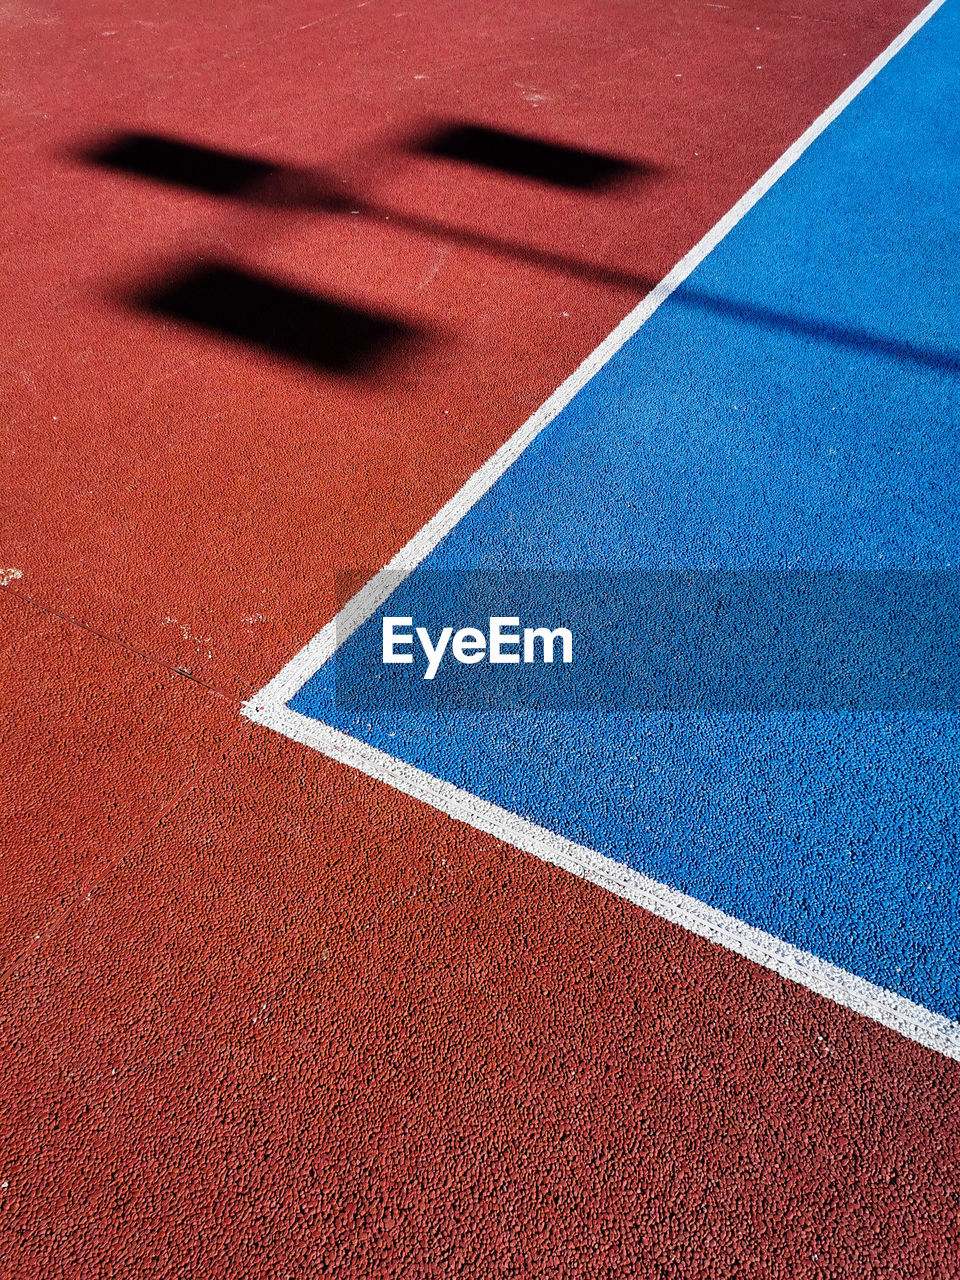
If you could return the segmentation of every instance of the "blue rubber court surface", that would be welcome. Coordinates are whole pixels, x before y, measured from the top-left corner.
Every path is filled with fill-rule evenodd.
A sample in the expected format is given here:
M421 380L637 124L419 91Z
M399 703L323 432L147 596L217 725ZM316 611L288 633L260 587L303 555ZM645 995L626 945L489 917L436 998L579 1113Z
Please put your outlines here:
M380 652L383 615L409 617L436 632L470 622L469 573L483 569L489 581L531 583L531 570L567 573L561 594L587 649L604 628L602 575L711 571L714 575L832 573L845 577L938 573L942 583L960 563L958 422L960 257L956 234L960 10L948 5L869 85L545 430L387 602L291 700L289 707L939 1013L960 1015L958 801L960 786L960 720L952 699L931 702L921 669L900 676L901 703L750 707L650 707L614 695L599 683L566 699L563 666L541 667L547 697L527 700L498 693L489 666L445 666L426 696L421 663L391 667L367 708L342 695L344 672L370 672L370 654ZM952 679L956 612L938 613ZM488 689L487 698L463 698L466 687Z

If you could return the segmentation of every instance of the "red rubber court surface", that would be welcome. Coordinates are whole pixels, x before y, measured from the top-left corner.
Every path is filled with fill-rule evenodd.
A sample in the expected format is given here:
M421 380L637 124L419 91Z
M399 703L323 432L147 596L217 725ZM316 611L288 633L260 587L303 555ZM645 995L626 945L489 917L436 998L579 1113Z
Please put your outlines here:
M7 283L0 301L4 339L3 722L3 1109L0 1115L0 1270L12 1277L611 1276L956 1276L958 1066L390 790L241 721L237 708L399 548L915 15L902 4L599 5L168 5L126 4L9 6L3 13ZM396 340L379 364L345 373L321 372L145 310L135 299L216 263L391 321ZM301 168L342 200L319 208L208 196L104 168L91 154L122 132L154 134ZM620 186L586 193L459 165L422 150L432 131L466 122L614 155L636 167Z
M483 1276L947 1276L955 1219L956 1066L560 872L484 838L327 761L256 732L236 731L227 754L7 981L3 1016L11 1054L4 1091L19 1137L4 1136L8 1253L16 1275Z
M2 321L10 338L7 491L12 517L4 554L24 575L15 590L235 694L252 692L322 625L349 590L345 575L364 581L403 544L913 16L913 7L885 1L847 11L814 6L797 18L772 3L720 10L703 4L580 7L419 5L411 10L282 4L232 15L232 6L205 4L164 19L112 7L59 17L33 10L10 25L15 88L3 168L12 211ZM412 356L365 378L330 378L130 309L117 299L196 263L226 260L290 285L387 314L423 335ZM78 157L119 130L140 130L329 172L331 186L376 204L383 217L267 211L113 173ZM410 145L441 123L467 121L615 154L648 170L609 192L585 194L453 164L420 154ZM440 228L432 235L390 225L391 211ZM573 264L547 269L537 254Z

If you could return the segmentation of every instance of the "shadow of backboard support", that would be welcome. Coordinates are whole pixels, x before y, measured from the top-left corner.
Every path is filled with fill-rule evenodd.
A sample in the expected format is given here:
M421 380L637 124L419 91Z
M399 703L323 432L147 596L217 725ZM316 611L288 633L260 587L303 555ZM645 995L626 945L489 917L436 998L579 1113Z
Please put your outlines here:
M327 373L360 377L369 376L399 347L412 344L424 334L392 318L283 285L225 264L210 264L192 270L127 298L138 309L162 316L260 348Z
M281 171L281 166L254 158L157 135L126 133L86 152L85 159L95 164L123 173L218 196L245 196Z
M343 210L417 232L644 294L656 281L620 268L587 262L370 202L327 171L281 164L163 136L128 131L79 153L85 161L133 176L281 211L295 209L337 214ZM402 344L417 332L400 322L221 266L197 270L136 299L140 306L281 354L328 372L355 373L368 369L392 347ZM410 146L416 151L581 189L607 185L630 174L650 177L662 171L655 165L637 163L474 125L445 126ZM863 349L949 373L960 367L960 358L954 350L936 350L834 324L716 298L685 283L675 301L710 311L735 314L742 322L803 334L811 339Z
M522 135L477 125L461 124L441 128L413 145L413 149L422 153L563 187L584 191L595 191L610 187L632 176L650 176L657 171L653 166L638 164L596 151L550 143Z

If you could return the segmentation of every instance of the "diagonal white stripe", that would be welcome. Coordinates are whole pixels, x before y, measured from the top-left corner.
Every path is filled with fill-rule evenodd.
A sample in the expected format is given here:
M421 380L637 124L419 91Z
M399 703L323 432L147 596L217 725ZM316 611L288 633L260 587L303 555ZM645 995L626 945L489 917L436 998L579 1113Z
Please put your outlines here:
M824 131L942 6L945 0L933 0L787 150L545 402L464 484L437 514L395 555L283 669L242 707L245 717L317 750L490 835L597 884L651 912L759 964L936 1052L960 1061L960 1025L682 893L650 879L597 852L574 843L334 729L288 709L285 704L380 606L510 467L536 437L654 313Z
M532 416L475 472L435 516L334 617L247 705L286 702L382 604L510 467L538 435L656 311L882 69L946 1L933 0L793 144L582 363Z
M315 720L273 703L248 707L248 718L318 751L487 834L598 885L648 911L779 974L938 1053L960 1061L960 1024L886 990L700 901L649 878L604 855L573 842Z

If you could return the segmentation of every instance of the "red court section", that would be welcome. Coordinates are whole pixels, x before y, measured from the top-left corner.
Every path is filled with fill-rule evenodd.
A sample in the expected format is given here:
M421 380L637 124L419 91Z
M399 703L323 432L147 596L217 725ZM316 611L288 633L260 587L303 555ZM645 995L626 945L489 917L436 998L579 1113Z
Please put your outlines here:
M0 841L0 966L7 966L57 928L65 910L99 880L196 781L224 748L224 733L234 714L227 699L120 646L18 600L11 592L0 592L0 676L5 693L5 711L0 720L0 812L4 813Z
M109 1277L410 1277L754 1277L758 1279L950 1277L957 1255L955 1162L960 1068L556 869L471 831L279 737L237 723L224 758L64 920L56 938L6 979L0 1003L7 1054L0 1142L8 1274L20 1280Z
M759 4L416 4L331 4L46 6L39 1L4 13L12 89L6 97L7 279L0 302L7 408L5 564L23 571L12 589L238 695L260 687L327 619L350 587L380 567L569 373L588 352L914 15L913 2ZM180 273L211 262L234 264L280 283L388 316L411 331L383 365L360 376L327 376L135 309L128 298ZM83 157L118 131L140 130L315 169L347 205L337 212L269 209L193 193L107 170ZM575 191L423 154L416 144L439 126L471 123L619 156L643 168L610 191Z

